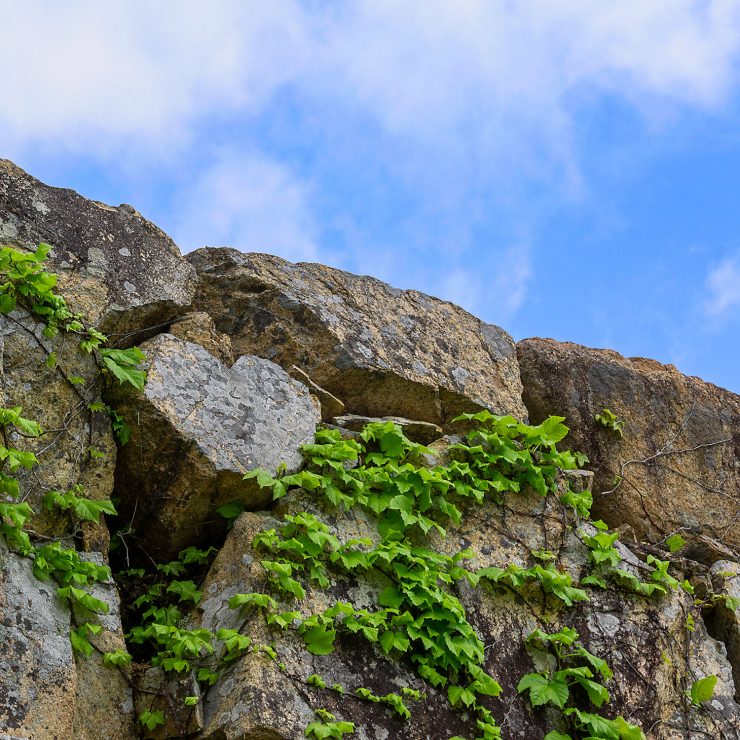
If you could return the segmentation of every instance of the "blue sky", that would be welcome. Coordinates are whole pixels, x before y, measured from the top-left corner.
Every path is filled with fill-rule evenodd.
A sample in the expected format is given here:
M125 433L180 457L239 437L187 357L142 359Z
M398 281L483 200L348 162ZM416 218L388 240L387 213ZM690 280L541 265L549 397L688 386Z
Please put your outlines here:
M740 392L740 2L736 0L510 0L358 0L334 3L296 0L193 2L0 2L0 22L6 31L0 53L0 152L43 180L110 203L130 203L173 236L184 252L205 245L222 245L329 264L450 299L515 336L548 336L676 364L680 370Z

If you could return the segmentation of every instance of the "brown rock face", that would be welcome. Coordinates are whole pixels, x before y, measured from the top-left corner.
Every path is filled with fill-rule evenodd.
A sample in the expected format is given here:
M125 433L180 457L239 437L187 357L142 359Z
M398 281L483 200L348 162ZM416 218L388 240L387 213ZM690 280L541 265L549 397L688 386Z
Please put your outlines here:
M716 550L721 553L723 544L740 550L740 397L697 378L684 376L673 367L643 358L625 358L613 351L591 349L574 344L542 339L530 339L520 342L517 347L524 392L524 400L534 424L551 414L566 416L572 446L585 452L596 475L593 513L614 527L627 522L639 536L658 541L679 530L697 552L707 549L707 538L718 541ZM623 437L599 424L593 417L607 407L623 422ZM602 494L616 487L615 475L623 478L614 492Z
M71 190L50 187L35 179L7 160L0 160L0 243L34 249L40 241L54 246L50 259L53 269L59 272L60 291L73 309L84 312L87 319L107 333L124 333L159 324L175 316L190 302L193 288L193 271L181 257L178 249L169 237L128 205L114 207L88 200ZM145 334L135 336L128 344L146 338Z
M517 361L511 336L498 327L482 322L455 305L416 292L395 289L371 277L359 276L315 264L294 264L266 254L244 254L232 249L204 248L187 256L200 277L193 308L208 312L215 320L217 329L231 336L235 356L248 353L271 359L286 368L297 364L312 380L345 403L348 412L374 416L395 415L444 425L461 412L483 408L524 418Z
M42 335L43 325L18 309L0 319L0 407L21 407L23 416L38 422L45 434L35 439L14 438L12 443L37 455L38 465L31 469L17 471L23 497L37 513L31 529L42 536L65 536L77 528L71 515L48 510L40 504L44 493L51 489L66 491L75 485L82 485L86 498L107 499L112 495L116 450L107 413L89 411L88 405L100 400L99 371L91 356L78 351L76 342L62 335L49 339ZM85 549L107 551L108 532L104 524L85 523L82 527ZM57 361L52 368L47 362L52 352Z

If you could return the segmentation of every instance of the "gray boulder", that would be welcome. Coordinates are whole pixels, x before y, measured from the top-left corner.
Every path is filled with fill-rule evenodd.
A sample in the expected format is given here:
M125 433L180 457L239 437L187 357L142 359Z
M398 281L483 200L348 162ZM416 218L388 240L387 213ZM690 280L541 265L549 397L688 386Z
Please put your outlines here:
M0 538L0 698L0 730L9 732L12 737L89 740L127 740L135 735L132 694L127 681L116 668L102 664L102 652L124 647L117 591L112 583L97 583L90 593L109 604L109 614L101 616L78 612L73 620L65 602L57 596L57 584L52 581L40 581L33 574L32 561L10 552ZM85 621L99 622L104 629L92 639L97 651L88 659L75 657L71 648L69 630ZM102 564L102 555L90 553L88 557Z
M143 394L115 388L115 404L131 426L131 441L120 449L115 488L121 500L122 518L134 527L136 541L144 541L146 552L155 557L171 557L184 547L204 540L224 523L214 509L233 500L241 500L248 509L263 506L269 501L269 492L243 480L243 473L260 467L273 471L283 463L290 472L301 466L300 445L311 441L321 415L306 386L291 379L280 367L267 360L243 355L230 369L200 346L164 333L141 345L147 356L148 378Z

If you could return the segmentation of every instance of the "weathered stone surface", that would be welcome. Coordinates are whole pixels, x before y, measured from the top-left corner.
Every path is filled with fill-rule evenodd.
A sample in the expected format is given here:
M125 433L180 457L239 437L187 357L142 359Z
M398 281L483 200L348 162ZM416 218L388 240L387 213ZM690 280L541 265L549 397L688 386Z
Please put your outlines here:
M89 658L80 657L76 658L76 685L75 708L72 737L76 740L126 740L136 736L136 717L134 713L133 696L129 680L130 669L121 669L103 664L102 653L126 649L120 613L120 597L112 581L107 583L99 582L86 589L96 598L108 603L109 611L104 615L93 614L78 606L73 610L74 626L89 621L102 625L103 629L99 634L89 636L96 650ZM99 565L104 563L101 553L83 553L82 559L95 562Z
M507 738L542 738L552 727L543 711L534 711L515 690L520 678L535 669L523 646L524 637L538 626L552 632L565 625L575 627L587 648L608 661L616 676L608 685L612 699L601 711L609 717L620 713L643 727L650 740L708 737L736 738L740 714L725 646L708 635L700 619L693 633L684 628L693 598L678 589L659 599L645 599L617 591L589 590L590 601L560 612L544 611L543 594L536 585L517 594L459 581L455 591L486 648L486 669L502 684L503 694L486 701ZM272 514L245 513L236 523L207 578L196 624L215 631L218 627L239 628L259 642L273 642L284 671L263 654L248 654L227 670L205 697L205 738L301 738L316 708L323 707L358 724L356 737L368 740L475 737L475 729L448 705L445 695L421 683L409 665L391 660L356 636L338 639L332 655L316 657L307 652L295 630L268 633L261 615L254 615L244 625L244 615L228 608L227 600L236 593L265 590L265 574L250 543L258 531L280 525ZM571 530L569 518L553 496L545 500L532 493L508 496L503 507L489 501L465 510L461 526L449 528L446 539L435 542L435 549L451 554L468 547L476 554L467 567L532 565L530 550L554 549L558 564L577 580L587 572L588 551L579 538L596 530L585 524ZM299 609L305 617L343 600L371 610L378 608L377 596L385 584L380 580L337 578L327 590L307 586L307 598L300 603L285 601L280 608ZM381 695L404 686L426 689L426 698L411 707L412 719L404 723L379 706L337 696L336 692L307 687L306 678L316 672L329 684L340 683L348 694L361 685ZM324 512L311 494L288 494L275 514L307 510L320 516L342 541L365 535L377 542L377 532L367 515ZM682 692L696 679L711 674L719 676L714 697L700 712L691 709ZM645 578L646 565L620 544L623 566Z
M740 611L732 609L732 601L729 606L726 601L720 599L709 614L707 624L711 633L726 646L728 657L732 666L735 689L735 700L740 703ZM716 594L740 601L740 563L732 561L718 561L713 565L711 572L713 589Z
M406 419L393 416L378 418L347 414L349 415L338 416L332 419L332 424L342 429L358 432L362 430L366 424L373 422L390 422L400 426L406 437L418 443L427 445L442 437L443 433L442 428L435 424Z
M24 417L37 421L45 432L39 439L22 439L12 433L10 441L19 447L36 453L40 464L29 471L21 469L16 474L20 481L23 495L37 513L31 525L33 532L46 536L62 536L79 528L79 523L67 514L46 511L41 505L42 494L51 489L66 490L77 484L82 485L86 497L94 499L111 498L116 452L108 416L104 413L89 411L88 404L100 400L99 370L90 355L78 352L76 340L60 335L54 339L43 338L41 324L20 310L0 318L0 405L7 407L21 406ZM107 551L108 533L104 525L85 523L82 527L86 549ZM56 367L49 367L46 362L53 351L56 357Z
M56 595L56 584L37 581L32 572L31 561L10 553L0 538L0 729L19 737L61 740L72 737L75 704L72 699L76 686L75 666L69 639L70 615Z
M320 415L306 387L290 378L280 367L267 360L244 355L230 369L201 347L164 333L141 345L147 356L148 379L143 394L116 387L115 404L131 425L131 441L120 449L115 488L122 500L120 507L124 521L130 520L135 530L134 542L143 542L147 553L155 557L173 557L181 548L203 540L225 525L214 509L232 500L242 500L248 508L264 506L270 493L242 479L244 472L257 468L274 470L283 462L291 472L301 464L300 445L311 441Z
M647 537L657 542L675 531L694 536L704 535L739 551L740 542L740 396L695 378L684 376L673 367L642 358L625 358L611 350L598 350L542 339L528 339L517 344L525 402L535 424L551 414L564 415L571 430L570 445L585 452L596 475L594 512L613 526L628 522L640 538ZM593 417L607 407L624 422L622 438L597 423ZM621 474L624 479L615 492L600 494L615 487L614 477Z
M230 338L226 335L216 331L212 318L204 312L191 312L179 318L168 327L167 332L185 341L200 345L218 359L225 364L231 366L234 361Z
M126 740L134 736L133 705L127 683L117 670L103 665L100 654L94 654L88 661L74 659L68 632L72 626L69 609L56 595L57 583L37 580L32 571L32 561L9 552L0 539L0 730L8 731L12 737L51 740ZM124 647L118 608L118 596L114 585L100 583L91 591L93 595L109 604L111 612L104 616L77 612L75 625L87 620L103 624L104 630L92 640L102 651ZM100 564L104 560L98 552L87 555Z
M509 335L500 328L480 321L455 305L412 291L397 290L371 277L359 276L315 264L294 264L266 254L244 254L232 249L203 248L186 256L200 278L193 306L212 315L218 329L231 337L235 355L249 353L270 359L287 368L294 364L304 370L312 380L342 400L349 412L373 416L396 415L444 425L462 411L485 407L522 418L526 415L520 396L521 389L514 346Z
M108 333L124 333L159 324L173 317L189 304L194 287L193 270L180 256L179 250L169 237L128 205L114 207L88 200L71 190L50 187L35 179L7 160L0 160L0 243L33 248L40 242L50 243L54 248L50 258L53 268L59 271L59 284L61 291L73 309L84 312L87 319ZM132 341L140 341L146 335L136 335Z
M344 403L326 390L312 381L308 374L293 364L287 371L291 377L306 385L311 393L317 398L321 406L321 413L322 421L329 421L336 416L341 415L345 409Z
M142 727L141 736L157 740L166 740L194 735L203 729L203 714L200 688L192 671L179 674L174 672L166 673L159 667L151 667L143 670L135 679L136 690L135 695L136 717L147 711L161 711L166 722L152 730ZM193 706L185 705L185 697L196 697L198 703Z

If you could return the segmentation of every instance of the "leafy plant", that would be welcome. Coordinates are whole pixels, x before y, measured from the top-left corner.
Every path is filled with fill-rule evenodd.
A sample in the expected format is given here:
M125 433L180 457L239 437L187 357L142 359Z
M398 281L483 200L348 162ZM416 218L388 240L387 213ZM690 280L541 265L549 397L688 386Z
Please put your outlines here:
M689 692L691 700L692 706L698 706L703 703L710 700L713 696L718 678L716 675L710 675L694 681L692 684Z
M165 720L164 713L159 710L144 710L139 716L139 722L151 731L155 730L156 728L165 724Z
M355 732L355 726L352 722L337 720L336 716L324 709L318 709L314 711L320 721L310 723L305 730L305 736L309 738L314 738L317 740L324 740L327 738L334 738L341 740L344 736Z
M605 408L594 416L594 418L600 425L609 430L621 438L623 437L623 423L609 408Z
M79 496L83 491L82 486L76 485L66 492L53 490L46 493L43 499L43 503L47 509L52 510L56 507L62 510L72 510L80 520L98 523L101 514L117 515L117 511L110 499L94 500Z
M518 693L527 693L531 704L535 708L549 704L562 710L563 718L573 732L584 733L589 737L619 740L645 740L640 728L627 722L621 717L611 719L567 705L572 698L574 688L581 689L595 708L600 708L610 699L609 692L602 683L610 680L613 674L606 662L591 653L578 642L578 634L573 628L565 627L555 633L546 633L540 629L533 631L526 639L528 650L535 664L541 670L524 675L517 686ZM551 740L574 739L571 734L554 730L545 736Z

